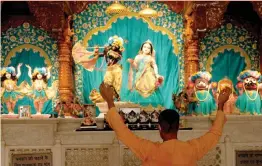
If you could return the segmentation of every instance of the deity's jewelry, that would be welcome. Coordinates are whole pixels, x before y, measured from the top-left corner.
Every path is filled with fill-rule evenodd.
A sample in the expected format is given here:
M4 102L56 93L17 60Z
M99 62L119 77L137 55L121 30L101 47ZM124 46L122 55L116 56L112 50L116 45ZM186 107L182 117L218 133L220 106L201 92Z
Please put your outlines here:
M202 100L200 100L198 96L197 95L195 87L194 86L195 95L198 100L199 101L206 101L208 97L208 93L207 93L205 98ZM208 91L209 93L209 89L208 87Z
M258 85L256 91L257 92L253 100L252 98L251 98L246 91L245 87L244 85L244 90L246 94L249 99L249 100L253 101L256 100L256 99L258 95ZM257 83L256 82L256 84L257 84Z

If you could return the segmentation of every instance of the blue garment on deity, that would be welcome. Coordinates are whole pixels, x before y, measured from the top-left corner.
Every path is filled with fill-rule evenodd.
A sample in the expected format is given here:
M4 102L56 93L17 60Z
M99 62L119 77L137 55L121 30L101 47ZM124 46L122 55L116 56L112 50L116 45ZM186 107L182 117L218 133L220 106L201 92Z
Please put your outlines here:
M16 101L18 99L18 95L22 95L18 92L16 91L6 91L6 89L3 95L3 100L5 101L9 100Z
M216 103L213 97L209 92L209 91L206 90L196 91L196 96L198 100L197 102L190 103L189 106L189 113L192 113L198 115L209 115L217 109Z
M245 113L249 113L253 115L257 114L261 114L261 100L260 96L257 91L253 90L252 91L248 91L240 96L238 98L236 102L236 106L240 111L240 113L245 114Z
M39 90L34 90L33 93L33 98L36 99L42 98L46 98L46 94L45 90L41 90L37 91Z
M163 104L163 97L158 89L154 91L150 96L146 98L142 96L135 90L132 91L128 97L128 101L139 104L143 106L147 106L151 104L151 105L155 107L159 105L163 106L164 102Z
M159 89L160 88L155 89L155 85L157 80L155 71L152 64L151 63L151 56L139 56L140 59L136 61L137 65L137 69L135 75L134 83L134 87L127 97L126 100L127 101L139 104L143 106L147 106L151 104L151 105L155 107L159 105L164 106L163 97Z

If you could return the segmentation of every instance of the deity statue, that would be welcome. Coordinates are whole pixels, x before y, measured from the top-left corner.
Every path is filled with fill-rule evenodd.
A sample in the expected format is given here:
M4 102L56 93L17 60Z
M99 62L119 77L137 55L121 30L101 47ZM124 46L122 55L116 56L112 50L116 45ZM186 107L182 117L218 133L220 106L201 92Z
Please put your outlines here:
M72 55L76 63L82 65L83 67L89 71L93 71L95 67L96 61L97 61L99 57L104 57L105 60L107 64L107 67L106 72L104 78L104 83L110 86L114 89L115 93L115 97L119 102L120 98L120 95L119 97L122 81L122 66L118 63L122 58L122 53L124 50L124 46L123 48L124 41L121 37L116 36L110 37L108 41L108 45L104 47L104 49L103 53L99 53L99 49L96 46L94 52L90 52L85 49L80 43L76 43L73 49ZM93 89L90 94L89 99L94 103L104 102L104 100L100 94L96 89ZM95 57L91 58L92 54Z
M22 93L21 92L22 88L22 84L19 86L17 86L17 81L18 79L21 75L21 69L22 63L19 63L17 67L17 75L14 67L6 67L1 70L1 85L2 83L1 91L1 95L2 103L5 103L7 107L8 113L9 114L14 114L14 109L17 101L23 97Z
M196 102L195 100L189 109L193 109L194 110L189 110L190 113L191 111L193 115L200 115L207 116L215 113L215 112L217 108L216 103L213 97L210 93L209 91L210 89L210 83L211 77L212 77L210 73L205 71L201 71L192 75L189 79L194 85L194 90Z
M233 83L230 79L226 78L223 79L218 82L218 89L216 94L214 94L214 96L216 100L216 102L218 101L218 97L221 91L227 87L231 89L231 95L229 97L228 101L224 104L224 108L223 109L225 114L236 114L237 112L235 105L237 98L237 96L235 92L234 91L234 87Z
M31 67L28 65L25 66L28 68L28 75L31 79L32 80L32 84L31 88L28 84L28 96L34 99L34 105L37 112L37 115L41 114L43 106L46 101L56 96L58 83L55 81L50 88L47 85L49 77L50 79L51 74L50 69L51 71L51 67L45 68L46 67L39 68L35 68L33 74Z
M236 107L240 110L240 114L247 115L251 114L252 115L260 115L261 113L261 99L258 90L258 82L259 84L261 74L259 72L251 70L244 70L239 74L238 79L239 81L243 82L243 87L244 91L242 95L239 96L236 102Z
M140 105L145 105L151 103L156 103L157 101L157 104L163 105L163 98L159 90L159 86L163 83L164 77L160 75L159 76L158 69L155 58L155 52L152 43L148 40L142 44L138 55L136 55L135 59L130 59L126 60L130 63L129 77L128 82L128 87L131 92L129 96L127 96L127 99L132 102L142 104ZM134 77L133 71L135 71L135 75Z
M188 111L188 106L189 102L188 93L187 95L186 90L183 90L183 91L178 94L179 95L174 94L172 95L172 99L175 107L177 111L178 111L181 116L186 115Z

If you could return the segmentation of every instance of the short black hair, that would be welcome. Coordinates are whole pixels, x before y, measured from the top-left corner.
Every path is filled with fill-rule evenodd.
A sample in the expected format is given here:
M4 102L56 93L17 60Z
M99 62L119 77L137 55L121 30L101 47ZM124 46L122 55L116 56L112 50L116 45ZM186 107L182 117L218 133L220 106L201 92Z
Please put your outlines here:
M167 109L163 111L162 111L159 116L158 121L162 131L166 133L176 133L178 131L179 127L179 123L180 117L177 111L171 109Z

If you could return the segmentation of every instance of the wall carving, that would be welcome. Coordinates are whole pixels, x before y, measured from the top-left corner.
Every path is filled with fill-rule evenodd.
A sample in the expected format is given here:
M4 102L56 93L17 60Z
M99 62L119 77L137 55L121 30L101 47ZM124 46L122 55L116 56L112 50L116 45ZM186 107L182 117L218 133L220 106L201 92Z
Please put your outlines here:
M107 148L66 148L65 151L65 166L104 166L108 166L109 164L109 149Z
M240 28L230 23L226 23L228 24L223 25L219 28L213 30L206 34L206 36L201 40L200 45L200 69L202 70L206 70L207 65L211 65L212 64L208 64L208 59L211 54L218 48L227 45L232 45L240 48L244 50L249 57L249 58L251 62L251 69L258 70L259 68L259 61L257 41L252 37L248 31L243 28Z

